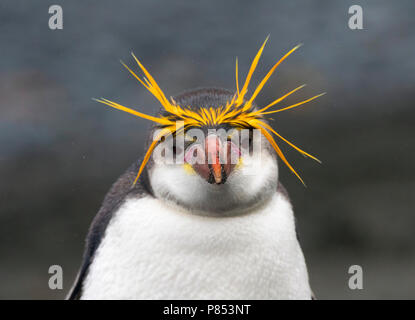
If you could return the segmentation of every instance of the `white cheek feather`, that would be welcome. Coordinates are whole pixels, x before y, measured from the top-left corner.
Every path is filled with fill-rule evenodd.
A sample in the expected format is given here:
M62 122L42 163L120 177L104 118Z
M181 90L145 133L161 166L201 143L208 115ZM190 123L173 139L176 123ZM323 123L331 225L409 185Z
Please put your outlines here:
M195 215L179 206L152 197L127 199L112 219L108 227L84 282L82 299L310 299L311 295L304 258L296 238L293 214L291 206L283 196L274 192L274 196L260 206L244 215L218 218Z
M225 184L221 185L210 184L195 173L190 173L184 169L183 165L176 164L166 165L155 165L150 174L151 184L156 197L169 200L179 204L187 208L201 211L210 215L215 212L219 212L222 214L240 214L240 210L245 210L271 197L276 191L278 180L278 167L275 159L265 152L259 157L254 157L247 159L243 159L241 166L237 166L231 174Z

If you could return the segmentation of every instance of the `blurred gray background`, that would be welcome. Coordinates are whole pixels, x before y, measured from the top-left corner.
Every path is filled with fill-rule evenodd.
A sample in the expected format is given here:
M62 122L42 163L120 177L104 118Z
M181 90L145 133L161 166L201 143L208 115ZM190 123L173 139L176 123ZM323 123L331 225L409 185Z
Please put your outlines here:
M80 263L87 229L110 185L143 151L145 134L151 123L91 101L92 97L104 97L151 114L159 107L155 99L128 74L119 63L119 58L134 67L130 52L134 51L169 96L190 88L205 86L225 87L234 90L234 57L239 56L241 80L245 75L251 60L267 35L272 35L253 79L254 86L278 58L299 42L305 45L281 65L257 100L261 106L303 83L309 85L283 105L326 91L327 95L300 108L275 115L274 126L280 133L323 160L322 166L304 158L288 147L283 150L308 184L307 189L282 165L281 179L289 191L295 207L300 238L309 268L312 287L319 299L415 298L415 181L414 165L415 35L414 0L388 1L218 1L39 1L1 0L0 8L0 299L62 299L73 281ZM364 290L353 291L348 288L348 267L354 264L362 265L364 273ZM364 30L349 30L348 25L348 7L359 3L364 9ZM62 265L64 272L64 289L52 291L48 287L48 267L54 264ZM52 31L48 27L48 6L59 3L63 9L64 29Z

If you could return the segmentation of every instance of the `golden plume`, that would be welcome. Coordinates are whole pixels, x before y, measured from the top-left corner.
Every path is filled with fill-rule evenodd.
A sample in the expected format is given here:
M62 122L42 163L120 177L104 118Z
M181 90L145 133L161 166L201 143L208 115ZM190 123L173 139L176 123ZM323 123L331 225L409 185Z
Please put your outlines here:
M304 182L285 157L272 135L273 134L285 142L303 155L311 158L321 163L318 159L302 150L284 138L263 120L265 115L279 112L300 106L317 98L326 93L322 93L300 102L286 107L274 110L267 111L273 106L282 101L287 97L305 86L301 85L265 106L256 110L252 106L253 102L278 66L290 55L302 45L298 45L285 54L282 58L277 61L258 85L249 99L245 99L252 76L256 68L269 37L267 37L253 60L242 88L239 91L238 72L238 60L236 60L235 70L236 84L236 91L232 99L225 104L227 105L217 108L201 108L196 111L191 110L185 106L181 108L172 98L168 99L167 98L154 79L133 53L131 53L136 62L144 75L143 80L125 64L121 62L124 67L158 100L165 110L167 115L151 116L126 107L119 104L103 98L94 100L120 110L154 122L162 126L163 128L156 138L152 142L140 166L139 171L135 179L134 184L137 182L154 149L163 136L167 136L175 133L179 130L184 130L189 127L199 127L227 123L233 126L259 129L263 135L270 143L280 158L305 186ZM178 126L176 121L180 121Z

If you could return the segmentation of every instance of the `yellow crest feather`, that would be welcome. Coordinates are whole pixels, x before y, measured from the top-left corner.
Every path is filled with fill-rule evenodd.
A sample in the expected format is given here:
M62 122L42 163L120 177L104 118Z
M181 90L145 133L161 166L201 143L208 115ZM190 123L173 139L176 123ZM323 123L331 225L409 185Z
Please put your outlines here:
M235 69L236 85L236 91L231 101L228 101L226 105L219 108L201 108L197 111L193 111L188 108L177 105L172 97L169 101L154 79L133 53L131 53L137 64L145 76L142 79L125 64L121 62L124 67L158 100L169 116L160 115L157 117L148 115L126 107L119 104L103 98L94 100L120 110L157 123L163 127L163 129L151 144L140 166L139 171L135 179L134 184L137 182L155 147L162 137L168 135L175 133L179 129L184 130L188 127L193 126L199 127L227 123L234 126L241 127L248 126L260 130L263 135L270 143L280 158L304 185L304 182L285 157L272 135L272 133L302 154L315 160L320 162L317 158L305 152L284 138L271 127L263 121L265 115L283 111L297 107L313 100L325 94L323 93L289 106L280 109L268 111L269 108L282 101L290 95L304 87L306 85L301 85L264 107L254 111L251 105L276 69L287 57L302 45L298 45L285 54L282 58L277 61L258 85L249 99L245 99L252 76L256 68L269 37L267 37L252 62L244 83L241 89L239 89L238 74L238 60L236 59ZM180 129L176 125L177 120L182 122Z

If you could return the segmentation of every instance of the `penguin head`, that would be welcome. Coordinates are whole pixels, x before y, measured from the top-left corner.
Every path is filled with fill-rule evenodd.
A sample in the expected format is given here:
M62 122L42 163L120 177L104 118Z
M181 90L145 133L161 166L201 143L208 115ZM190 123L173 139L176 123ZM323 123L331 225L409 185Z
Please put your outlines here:
M275 191L278 181L277 155L304 185L303 180L286 159L274 137L274 135L302 154L315 160L319 160L294 145L273 129L267 122L268 115L294 108L318 98L320 94L292 105L273 110L272 107L281 102L287 97L305 86L299 86L263 107L257 107L254 101L277 67L292 53L300 47L296 46L275 63L247 99L247 94L249 85L268 38L267 38L253 60L243 84L239 87L238 65L236 61L236 91L232 93L226 90L216 89L196 90L168 99L155 80L133 53L132 55L145 77L141 78L123 63L126 68L159 102L163 109L155 116L148 115L103 98L95 100L111 107L151 121L156 124L150 135L148 148L133 184L137 182L145 168L148 172L152 188L156 196L172 201L191 209L212 212L222 212L237 211L255 204Z
M278 183L278 175L277 156L271 145L256 128L247 126L243 127L230 124L209 124L198 127L189 127L178 134L168 136L154 148L152 155L146 168L152 189L156 197L171 201L195 212L226 214L240 213L274 194ZM207 108L217 113L233 96L232 92L222 89L197 89L172 98L177 103L195 111ZM150 144L162 127L154 126L148 140Z

